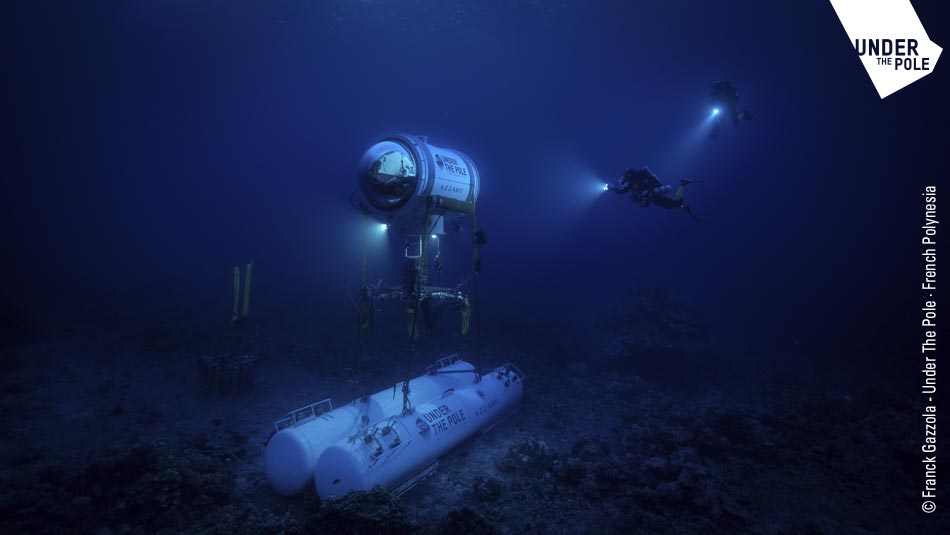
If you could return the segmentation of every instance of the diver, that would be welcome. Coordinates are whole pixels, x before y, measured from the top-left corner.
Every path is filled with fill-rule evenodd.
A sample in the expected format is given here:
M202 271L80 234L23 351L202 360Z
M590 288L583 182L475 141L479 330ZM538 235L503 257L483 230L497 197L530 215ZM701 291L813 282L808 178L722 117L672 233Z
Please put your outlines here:
M643 207L648 207L651 203L666 209L681 209L685 211L696 221L701 221L683 200L686 186L695 182L704 183L704 181L682 179L675 196L670 197L668 193L672 191L672 186L662 184L654 174L647 167L638 170L628 169L618 181L619 186L607 185L606 189L620 195L631 193L632 199Z
M738 90L728 81L718 81L712 85L710 96L714 107L713 113L714 115L714 124L712 129L709 134L709 138L716 138L724 122L723 115L727 115L731 118L733 125L738 126L743 121L751 120L752 116L748 110L739 110L739 102L740 98Z
M367 172L368 182L376 193L389 197L401 198L415 187L414 177L409 175L409 171L398 157L398 153L394 151L374 162L372 166ZM390 158L391 155L397 156Z

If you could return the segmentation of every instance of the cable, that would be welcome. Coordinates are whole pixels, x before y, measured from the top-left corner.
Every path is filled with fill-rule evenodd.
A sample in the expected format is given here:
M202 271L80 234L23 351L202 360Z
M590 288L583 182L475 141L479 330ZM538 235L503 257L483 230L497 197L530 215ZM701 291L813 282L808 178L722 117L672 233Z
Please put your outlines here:
M345 288L350 301L353 306L355 310L359 310L358 306L356 302L352 297L350 287L352 280L358 273L354 272L347 281Z
M351 207L358 211L363 213L367 213L366 207L362 203L356 204L353 199L360 193L355 189L350 195L349 200Z
M478 249L476 225L476 208L477 202L473 195L471 216L472 232L472 250L473 272L471 277L473 289L472 296L472 311L475 321L475 363L477 380L479 381L482 373L481 340L480 305L478 295L478 274L480 270L477 247Z
M414 342L418 322L419 308L419 300L420 290L419 286L425 277L425 256L428 232L425 232L420 238L420 254L418 268L418 272L414 283L412 301L412 321L410 326L408 335L409 341L409 353L407 357L407 369L411 369L414 358L415 343ZM402 391L403 395L403 414L409 414L413 409L409 396L410 393L408 372L403 383ZM422 222L422 230L428 229L432 197L428 197L426 204L425 216Z
M436 227L439 221L443 219L445 214L448 210L443 210L437 217L435 221L432 224L430 228L429 226L426 235L427 235L431 234L432 230Z

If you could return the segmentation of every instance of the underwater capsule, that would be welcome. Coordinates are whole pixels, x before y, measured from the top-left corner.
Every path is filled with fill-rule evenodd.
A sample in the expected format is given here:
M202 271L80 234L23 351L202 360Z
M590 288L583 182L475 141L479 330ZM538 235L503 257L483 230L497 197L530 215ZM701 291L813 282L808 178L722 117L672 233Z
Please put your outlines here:
M419 219L429 203L434 213L448 211L462 213L470 213L479 195L479 174L473 161L465 154L457 150L430 145L426 137L396 132L385 135L365 151L359 163L357 178L358 192L362 204L370 214L379 219L388 218L394 222L404 221L413 223ZM443 233L436 229L435 234Z
M275 423L275 434L271 437L265 450L264 461L268 481L277 493L284 496L296 495L309 485L313 485L316 465L319 457L329 447L340 442L349 443L350 436L357 443L371 447L375 441L369 430L373 428L369 423L383 421L401 413L402 399L393 397L391 389L386 389L361 400L357 400L334 409L328 400L292 411ZM448 364L440 368L444 373L439 375L424 375L410 380L412 397L421 403L437 397L448 389L460 388L472 382L471 375L463 372L474 369L473 365L454 355L439 361Z
M321 499L343 496L352 491L366 491L377 485L400 495L436 468L440 457L478 432L490 430L514 411L521 400L524 376L513 364L505 364L483 376L479 383L467 381L415 406L412 410L390 417L387 421L396 433L392 440L380 439L380 443L364 444L340 440L324 449L317 460L314 472L315 486Z

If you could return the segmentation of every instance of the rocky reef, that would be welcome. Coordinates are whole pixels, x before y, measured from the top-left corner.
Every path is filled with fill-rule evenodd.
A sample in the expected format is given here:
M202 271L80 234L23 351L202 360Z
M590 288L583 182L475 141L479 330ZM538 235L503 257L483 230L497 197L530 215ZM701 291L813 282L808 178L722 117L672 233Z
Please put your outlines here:
M399 535L413 532L418 530L405 508L389 493L379 486L369 491L361 492L351 492L345 496L325 501L317 514L314 523L315 533L329 535L341 533L353 533L383 535Z
M0 513L17 532L44 533L61 533L67 531L105 534L112 533L177 533L196 524L201 518L217 508L230 502L235 487L234 474L219 457L191 450L185 456L160 443L142 443L96 460L74 473L60 465L48 465L34 474L34 480L18 486L7 487L0 499Z
M5 423L0 458L0 533L128 535L133 534L320 534L324 533L512 535L516 534L705 533L860 535L950 532L945 515L923 516L915 492L921 476L915 398L886 383L873 386L844 377L819 384L784 376L759 376L758 390L745 397L708 388L685 393L639 376L630 368L572 363L537 348L538 338L530 335L523 343L491 341L484 349L493 360L510 359L528 372L528 386L518 412L492 430L449 451L433 474L400 498L378 488L321 502L311 489L294 498L277 497L265 479L261 454L270 427L265 417L289 405L270 386L300 376L303 368L290 356L283 368L265 362L260 385L244 397L202 395L198 381L167 395L169 403L158 404L160 392L193 375L193 356L156 359L151 368L119 358L84 376L65 365L44 364L38 357L62 353L54 348L12 354L0 393ZM673 297L634 298L645 307L633 314L665 318L665 341L701 339L701 322ZM328 391L337 379L314 375L298 382L302 395L310 395L314 383ZM614 329L637 332L616 313ZM150 382L122 373L157 379L155 391L142 392ZM659 347L657 339L643 335L641 347Z
M619 299L605 307L598 316L598 324L605 334L604 353L610 357L619 358L631 355L682 350L706 339L708 334L704 319L699 312L675 292L662 288L641 286L626 290Z

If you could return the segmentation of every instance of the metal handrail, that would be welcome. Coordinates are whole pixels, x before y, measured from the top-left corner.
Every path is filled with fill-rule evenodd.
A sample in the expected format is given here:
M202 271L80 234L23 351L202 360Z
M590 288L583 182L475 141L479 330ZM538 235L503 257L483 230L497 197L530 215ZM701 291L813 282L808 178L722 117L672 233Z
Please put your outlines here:
M461 360L461 357L457 354L453 354L442 358L427 367L427 373L431 374L436 371L440 370L453 364Z
M318 402L302 407L290 412L285 416L274 423L275 430L279 432L283 429L294 427L311 420L333 410L331 398L327 398Z

